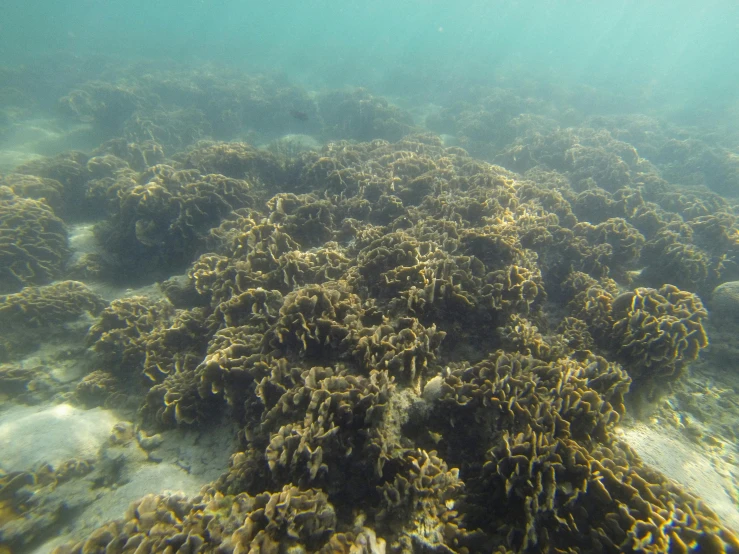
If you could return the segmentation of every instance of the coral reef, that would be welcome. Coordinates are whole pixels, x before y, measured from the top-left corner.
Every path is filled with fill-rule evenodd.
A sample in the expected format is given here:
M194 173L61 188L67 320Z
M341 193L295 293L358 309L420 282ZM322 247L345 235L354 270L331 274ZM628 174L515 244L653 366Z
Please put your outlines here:
M657 227L650 229L637 194L602 192L585 198L568 189L561 193L511 175L424 136L394 143L347 144L297 159L301 188L276 194L265 204L266 214L255 208L238 210L211 230L206 242L212 249L193 263L184 284L209 306L186 307L143 332L136 366L150 368L154 381L139 414L150 426L197 425L209 416L227 414L241 424L244 442L225 473L198 498L151 497L134 506L124 520L100 529L100 544L171 540L204 548L298 548L321 552L369 539L391 551L626 551L703 541L728 551L738 540L694 497L641 464L637 456L615 438L614 429L632 398L651 397L678 377L706 344L702 322L707 314L696 294L673 287L622 289L637 273L645 243L673 222L655 209ZM611 205L610 216L594 223L580 222L570 201L581 211ZM392 197L404 209L374 217L373 202ZM546 304L569 313L556 330L548 329ZM169 341L200 345L182 359L165 347ZM327 186L332 202L315 193ZM161 534L151 534L155 521L162 522ZM312 529L292 523L294 513ZM285 537L276 529L294 529Z
M275 552L284 547L296 551L318 551L332 532L335 524L335 516L333 508L320 491L306 490L286 486L281 492L266 493L252 497L243 493L237 496L205 495L194 502L179 496L147 496L132 505L126 513L125 522L114 522L98 530L84 542L57 549L57 553L78 553L116 548L144 548L153 552L175 547L180 550L195 551L215 551L220 548L235 552Z
M55 209L55 213L58 217L62 217L65 221L84 218L97 215L90 211L88 202L86 201L87 181L91 178L87 165L90 156L81 152L73 151L71 152L63 153L51 158L43 158L31 161L15 168L14 173L38 177L44 180L50 179L61 184L60 195L61 195L60 204L57 212L57 204L51 197L47 199Z
M9 328L23 326L34 328L41 328L58 325L66 321L73 320L85 313L96 316L107 306L106 302L83 283L76 281L62 281L51 285L36 287L26 287L17 293L6 295L0 297L0 326Z
M662 167L665 179L678 184L695 185L703 185L720 194L736 196L736 188L739 183L739 160L735 154L724 148L709 145L702 141L692 139L682 140L674 138L664 142L656 153L654 159Z
M201 141L189 150L181 154L177 159L187 168L197 169L201 174L209 174L218 173L234 179L244 179L274 185L281 184L284 171L278 159L268 151L259 150L245 143L228 142L230 143ZM235 209L242 206L234 206Z
M69 117L91 123L100 130L116 135L120 135L124 124L137 108L138 100L136 91L127 86L101 81L91 81L80 88L59 99L59 109Z
M18 551L28 548L44 536L58 524L67 508L64 497L65 484L82 478L95 469L92 460L72 459L53 467L45 464L32 471L21 471L5 472L0 469L0 543L6 548ZM72 504L71 499L67 498L66 503Z
M63 199L64 190L62 184L58 181L54 179L44 178L33 175L28 175L16 173L11 173L0 178L0 186L4 186L10 188L14 194L20 197L43 201L53 210L55 214L60 214L63 209Z
M732 323L739 319L739 282L735 281L730 281L722 284L715 288L711 295L711 314L722 320L727 320Z
M126 162L128 166L136 171L143 171L153 166L163 163L165 160L164 152L162 146L156 142L151 140L143 140L139 142L132 142L119 138L115 138L103 143L92 152L93 157L97 157L111 155ZM88 169L93 169L92 164L88 161Z
M0 395L0 401L5 402L12 401L31 404L35 404L52 397L58 384L43 366L26 367L12 363L0 363L0 387L2 391ZM24 351L12 345L5 348L15 353ZM0 352L4 356L7 352Z
M700 350L708 345L708 340L701 321L708 315L699 298L695 295L665 284L660 290L639 288L632 292L625 293L613 300L611 314L614 321L612 336L617 345L617 356L627 367L636 387L644 387L644 381L652 381L652 387L658 387L676 379L687 363L696 359Z
M199 140L212 137L221 140L234 140L248 132L269 139L292 132L317 133L321 128L321 118L316 105L306 90L267 75L247 75L224 67L203 69L188 67L149 67L143 74L134 68L119 72L116 80L95 79L79 83L58 100L58 108L70 119L92 125L98 136L110 138L124 137L129 141L136 142L153 139L169 150L187 147Z
M93 370L62 392L84 407L119 407L134 413L138 430L199 429L225 422L239 426L238 440L224 473L195 496L151 494L133 503L125 515L57 552L541 552L739 552L738 538L698 498L645 465L615 432L620 420L678 387L707 342L705 298L728 306L739 271L739 236L736 206L710 191L734 182L733 159L722 146L681 139L678 131L648 118L586 118L521 90L484 87L427 117L427 126L455 138L418 133L412 115L363 89L325 91L315 95L276 78L218 69L139 72L75 83L58 104L70 118L90 124L107 141L89 155L73 152L21 165L0 182L0 325L7 328L61 326L87 312L94 320L87 336ZM77 469L0 474L0 522L13 521L12 544L22 546L20 516L31 511L34 495ZM166 300L130 292L107 305L80 282L43 285L76 274L127 285L158 281ZM6 364L0 368L0 383L19 398L32 400L54 387L37 369ZM67 234L61 219L95 219L100 252L84 254L68 269ZM290 144L288 132L320 137L334 142ZM480 161L448 140L500 165Z
M426 126L436 132L454 135L462 146L475 156L490 160L497 152L511 143L521 134L534 129L542 132L556 126L556 121L548 118L552 113L552 109L543 101L530 97L519 96L515 92L498 87L481 90L475 101L457 101L435 113L426 116Z
M101 405L110 406L127 402L124 394L135 394L143 387L150 387L141 408L142 417L147 426L164 427L206 419L203 415L212 404L202 403L196 392L199 383L193 373L205 354L208 342L218 325L205 309L178 310L165 300L153 301L147 297L137 296L112 301L90 328L87 341L96 354L96 362L107 370L93 372L79 383L75 392L77 399L86 405Z
M429 432L444 437L439 444L452 464L458 459L467 485L468 524L482 525L497 542L515 551L565 549L576 551L629 551L649 547L666 550L668 544L683 544L695 541L694 526L715 525L716 515L700 507L697 500L640 464L632 452L607 437L624 410L623 397L629 383L620 367L591 356L581 362L563 361L547 364L530 357L512 356L500 352L476 366L453 370L442 384L437 411L428 417ZM735 548L736 538L725 529L706 541L727 541L720 548ZM458 437L447 428L451 424L475 431L473 436ZM619 515L616 505L632 506ZM471 461L486 458L482 467ZM675 501L685 507L674 512ZM673 524L662 526L666 518Z
M152 141L170 150L178 151L212 135L212 128L203 111L196 108L182 108L171 110L160 108L135 110L126 120L123 126L122 134L131 142L137 143Z
M74 392L74 397L75 401L87 408L93 408L98 406L109 407L121 406L125 401L123 395L119 392L122 388L118 379L112 373L102 370L94 370L77 383Z
M198 394L199 376L192 371L177 371L169 375L160 383L150 388L140 409L140 415L143 423L150 428L163 428L186 424L200 423L217 414L217 404L213 402L204 402Z
M616 290L612 283L605 283L605 287L593 279L574 274L568 282L574 297L570 304L571 313L575 318L585 322L588 330L599 346L610 357L623 363L633 381L632 391L644 400L652 400L667 393L689 363L697 358L699 351L709 345L703 322L708 314L701 301L696 295L668 284L659 289L639 288L616 295Z

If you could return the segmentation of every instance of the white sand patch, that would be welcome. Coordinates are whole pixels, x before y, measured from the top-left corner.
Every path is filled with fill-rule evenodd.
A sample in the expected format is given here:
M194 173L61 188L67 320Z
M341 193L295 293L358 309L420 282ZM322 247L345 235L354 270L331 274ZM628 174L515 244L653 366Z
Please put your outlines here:
M0 466L7 471L26 470L46 461L54 465L72 458L96 457L100 447L109 437L112 427L118 420L110 411L99 408L84 411L68 404L40 407L16 406L0 413Z
M739 530L739 508L732 498L731 491L738 486L729 477L728 471L716 465L721 461L707 456L703 449L693 444L676 430L663 426L655 427L642 423L636 423L627 427L619 428L619 434L639 455L643 461L685 487L706 502L707 506L721 518L722 523L735 530Z
M42 157L38 154L26 151L20 151L16 149L0 149L0 173L8 173L18 166Z
M12 125L6 132L4 142L7 144L22 145L27 146L41 143L62 141L63 133L54 120L44 119L30 119Z
M148 494L183 494L191 498L199 493L203 485L213 481L228 468L228 459L236 447L236 427L229 425L215 425L202 431L170 430L161 434L163 442L154 452L156 458L161 458L160 462L151 461L143 450L134 442L122 448L110 450L103 456L109 460L122 455L124 460L120 482L115 487L102 489L96 498L80 502L81 509L65 527L57 530L59 534L33 550L31 554L49 554L56 547L66 543L79 541L87 537L98 527L111 520L123 518L128 506ZM67 484L66 494L70 497L89 494L91 484L84 479Z
M88 253L97 253L101 250L96 240L94 233L94 223L78 223L68 226L69 244L73 252L80 255Z

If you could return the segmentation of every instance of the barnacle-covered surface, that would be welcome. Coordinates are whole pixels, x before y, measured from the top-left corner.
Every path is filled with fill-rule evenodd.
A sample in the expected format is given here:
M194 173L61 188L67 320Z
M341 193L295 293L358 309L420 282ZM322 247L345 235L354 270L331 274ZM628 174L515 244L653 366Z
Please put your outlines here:
M735 204L721 195L733 174L727 148L677 139L681 133L648 118L586 117L512 89L484 87L466 100L431 109L424 122L367 89L328 90L315 94L269 76L170 70L123 79L97 78L78 83L58 100L65 117L92 127L104 143L89 153L70 152L25 163L0 179L0 262L7 274L0 303L0 326L52 335L72 324L86 328L69 357L80 360L78 373L60 380L44 371L43 339L6 347L0 373L4 402L67 402L79 408L114 410L134 423L118 424L96 460L0 473L0 540L23 552L73 514L59 508L60 486L73 481L110 495L130 477L121 468L137 455L142 464L166 464L178 437L230 434L237 440L210 445L203 458L231 459L198 493L180 494L153 488L110 521L76 528L56 552L739 552L736 511L712 504L645 462L628 443L630 426L656 421L693 440L717 466L738 456L733 379L723 375L721 392L705 383L713 362L735 358L729 343L739 318L739 234ZM95 225L96 252L68 246L65 223ZM290 131L330 142L292 149L280 141ZM456 147L427 130L455 135Z

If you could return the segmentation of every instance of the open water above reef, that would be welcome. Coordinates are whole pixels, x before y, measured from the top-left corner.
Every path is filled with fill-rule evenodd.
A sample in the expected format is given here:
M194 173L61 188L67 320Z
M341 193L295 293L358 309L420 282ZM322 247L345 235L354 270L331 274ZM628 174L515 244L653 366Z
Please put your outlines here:
M449 2L426 0L399 2L10 2L3 4L0 44L0 554L39 552L739 552L739 366L735 340L739 325L739 8L731 2Z

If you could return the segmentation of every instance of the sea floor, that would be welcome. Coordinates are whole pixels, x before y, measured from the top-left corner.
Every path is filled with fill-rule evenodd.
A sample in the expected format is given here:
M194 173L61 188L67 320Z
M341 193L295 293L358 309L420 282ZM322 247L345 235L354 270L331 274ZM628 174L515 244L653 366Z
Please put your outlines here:
M95 473L74 482L75 486L67 488L64 492L67 497L77 501L74 506L69 506L70 517L54 530L55 536L32 550L33 554L44 554L65 543L78 541L89 536L92 531L111 520L122 518L128 506L133 502L149 494L177 493L192 497L196 495L204 485L218 478L228 465L228 459L235 447L234 440L236 432L232 425L207 429L167 431L149 438L146 451L138 440L118 449L102 448L98 459L108 465L112 463L121 464L118 481L94 492ZM121 420L116 423L119 427L131 423Z
M64 394L58 394L38 403L27 405L5 402L0 415L0 447L4 452L0 466L7 472L34 469L45 463L54 465L73 458L91 460L95 468L91 473L64 483L53 492L58 498L46 500L47 505L63 511L63 516L47 520L40 518L33 525L48 525L42 536L53 538L33 546L32 552L42 554L65 542L78 540L106 521L122 518L130 503L148 494L178 493L193 496L227 469L229 456L236 448L237 428L231 423L215 424L207 428L170 430L151 437L135 428L130 414L99 408L85 410L63 402ZM727 526L739 531L739 468L736 463L739 447L735 437L727 435L727 422L736 421L739 411L735 398L739 379L707 360L695 365L679 391L665 398L650 416L638 420L627 416L616 433L634 449L644 461L702 498ZM57 338L22 361L22 365L45 368L50 380L62 390L84 370L88 361L82 344L71 342L63 345ZM108 294L155 294L156 286L135 290L107 291ZM130 440L120 439L128 433Z
M723 321L707 325L711 345L693 365L674 393L664 398L651 415L639 421L629 418L620 426L619 433L639 454L644 461L687 488L705 501L727 526L739 532L739 430L735 427L739 416L739 362L732 339L735 335L734 322Z
M33 520L21 521L15 532L23 532L27 524L36 537L52 538L45 542L32 541L30 551L38 553L51 552L55 546L83 538L107 521L122 518L130 503L148 494L178 493L195 496L204 485L216 479L227 469L229 456L236 448L237 428L229 421L196 429L177 429L149 435L133 426L134 413L129 410L117 410L98 407L87 410L64 401L73 385L89 369L89 359L84 347L84 336L73 332L63 341L55 337L23 360L13 362L14 366L30 368L45 374L36 382L44 382L43 390L23 396L23 403L15 402L4 395L0 399L0 470L7 473L27 471L37 472L47 464L56 467L71 460L90 463L93 468L91 472L60 484L39 505L39 511L30 513ZM150 287L135 293L151 293Z

